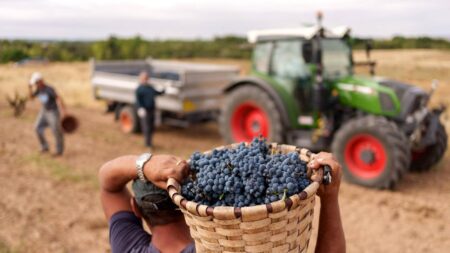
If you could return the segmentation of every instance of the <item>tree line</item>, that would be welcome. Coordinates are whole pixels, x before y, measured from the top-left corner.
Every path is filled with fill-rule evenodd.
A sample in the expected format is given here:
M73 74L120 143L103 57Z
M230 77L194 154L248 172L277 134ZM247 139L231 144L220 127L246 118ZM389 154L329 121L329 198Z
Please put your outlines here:
M0 63L17 62L26 59L46 59L52 61L83 61L93 57L100 60L139 59L143 59L150 56L154 58L224 58L247 59L251 56L251 48L245 37L231 36L217 37L211 40L147 40L137 36L130 38L119 38L115 36L111 36L107 39L98 41L41 41L19 40L0 40ZM389 39L380 39L370 40L374 49L397 49L416 48L439 49L450 49L450 41L443 39L424 37L410 38L398 36ZM354 38L351 41L352 46L357 49L364 49L367 39Z

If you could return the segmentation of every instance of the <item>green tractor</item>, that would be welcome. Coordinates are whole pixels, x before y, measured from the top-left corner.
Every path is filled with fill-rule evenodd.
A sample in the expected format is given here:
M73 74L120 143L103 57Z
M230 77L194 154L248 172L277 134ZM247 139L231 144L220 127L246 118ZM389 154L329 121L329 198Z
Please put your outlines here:
M369 187L384 189L392 189L406 171L426 171L441 159L447 147L447 135L444 127L440 121L440 114L445 110L444 106L432 109L427 106L435 86L428 92L408 84L374 76L375 62L370 60L370 46L367 47L368 62L354 63L348 28L342 27L331 30L322 27L319 18L319 25L292 29L282 29L250 31L248 41L255 44L252 59L252 71L251 76L239 78L228 87L220 118L221 132L227 142L250 141L253 137L262 135L272 141L286 143L308 148L313 151L330 150L342 165L345 178L350 182ZM356 64L369 65L372 76L354 76L353 69Z

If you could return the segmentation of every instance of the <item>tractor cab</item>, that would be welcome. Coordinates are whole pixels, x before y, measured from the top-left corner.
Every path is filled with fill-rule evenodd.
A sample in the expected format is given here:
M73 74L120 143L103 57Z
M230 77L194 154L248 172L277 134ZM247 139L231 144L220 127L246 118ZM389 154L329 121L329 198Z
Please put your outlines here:
M318 63L322 64L322 74L324 86L324 90L322 95L328 97L332 89L333 81L353 75L352 53L348 38L350 29L346 27L339 27L329 30L323 30L318 26L312 26L310 27L304 27L288 29L278 29L250 31L248 35L249 42L255 44L252 60L252 74L266 80L279 87L277 88L295 96L295 101L292 102L295 112L304 115L298 122L293 122L295 126L304 127L308 128L317 126L314 122L313 116L314 108L312 101L313 96L314 84L316 80ZM315 39L322 34L320 42ZM329 103L322 98L324 104Z
M321 60L324 66L325 74L330 78L340 77L352 74L352 54L350 45L348 42L348 37L350 29L346 27L339 27L329 30L322 30L319 26L304 27L288 29L257 30L248 32L248 42L255 44L252 62L253 71L288 78L304 78L313 75L315 65ZM321 33L324 35L321 39L321 59L317 52L318 48L315 39Z

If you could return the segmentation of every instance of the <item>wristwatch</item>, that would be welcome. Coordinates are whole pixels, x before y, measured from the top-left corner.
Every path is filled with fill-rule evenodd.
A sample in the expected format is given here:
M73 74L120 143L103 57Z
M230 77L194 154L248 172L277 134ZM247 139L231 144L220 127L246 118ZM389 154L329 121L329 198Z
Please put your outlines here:
M136 160L136 168L138 177L141 181L146 182L148 181L145 177L143 170L145 163L146 163L151 159L152 155L151 153L143 153L145 154L141 154Z

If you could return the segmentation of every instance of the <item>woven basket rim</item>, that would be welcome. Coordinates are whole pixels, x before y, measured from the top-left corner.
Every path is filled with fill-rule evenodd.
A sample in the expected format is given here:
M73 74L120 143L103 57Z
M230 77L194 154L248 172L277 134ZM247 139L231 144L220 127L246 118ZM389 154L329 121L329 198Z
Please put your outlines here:
M320 178L312 182L303 190L299 193L290 196L283 200L279 200L271 203L245 207L222 206L214 207L205 205L190 201L183 197L180 193L181 184L171 177L167 182L167 190L171 199L176 205L192 214L192 215L204 217L211 216L217 219L224 220L239 218L244 214L249 215L258 215L258 213L277 213L285 210L289 210L293 207L297 206L300 202L308 200L312 197L314 197L322 181L321 178L323 173L309 170L308 175L314 174L312 175L318 174ZM309 162L314 155L312 152L307 149L285 144L270 143L270 148L278 151L295 152L299 152L299 157L302 161ZM232 144L218 147L213 149L235 148L242 143L234 143ZM202 153L205 154L212 152L212 150L209 150ZM243 144L249 145L248 141Z

